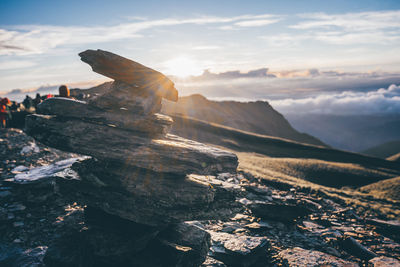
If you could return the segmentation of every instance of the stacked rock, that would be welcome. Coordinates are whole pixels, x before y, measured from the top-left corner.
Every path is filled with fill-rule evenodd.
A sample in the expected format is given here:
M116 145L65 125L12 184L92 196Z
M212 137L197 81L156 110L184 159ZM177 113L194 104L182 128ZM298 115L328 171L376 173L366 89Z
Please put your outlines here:
M170 117L159 114L162 98L172 101L177 101L178 93L171 81L161 73L125 58L106 51L98 50L88 50L80 53L81 60L92 66L92 70L115 80L110 87L99 94L90 97L85 101L59 97L47 99L36 108L39 114L31 115L26 118L26 131L37 140L49 146L68 151L91 156L92 158L73 165L81 178L80 184L73 189L80 192L80 201L96 212L87 214L101 214L101 218L109 216L113 221L127 220L130 228L151 227L149 231L139 231L147 237L139 239L148 241L154 238L163 229L169 227L169 232L191 229L199 230L197 226L187 224L176 226L183 221L209 219L221 219L231 215L236 206L233 192L234 188L228 188L222 183L208 176L223 172L235 172L238 162L235 154L166 133L173 121ZM194 266L199 265L205 256L203 247L203 255L196 260L190 259Z

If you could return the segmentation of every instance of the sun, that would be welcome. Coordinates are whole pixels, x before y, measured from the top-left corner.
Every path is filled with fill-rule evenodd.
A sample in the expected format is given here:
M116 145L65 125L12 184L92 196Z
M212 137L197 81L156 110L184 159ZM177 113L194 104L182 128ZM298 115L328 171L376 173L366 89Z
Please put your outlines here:
M165 66L166 67L165 71L167 74L181 77L185 77L199 75L203 72L203 70L198 63L194 60L190 58L183 56L166 61Z

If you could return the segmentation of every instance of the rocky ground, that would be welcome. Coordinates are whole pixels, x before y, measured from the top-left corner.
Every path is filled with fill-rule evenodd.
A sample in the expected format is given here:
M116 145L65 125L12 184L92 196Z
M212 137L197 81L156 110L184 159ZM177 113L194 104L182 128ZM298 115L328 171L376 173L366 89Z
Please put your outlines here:
M331 199L318 191L297 188L282 183L268 184L245 173L233 174L220 174L215 178L226 186L230 186L236 195L236 201L242 204L243 210L225 221L213 220L191 222L197 226L206 230L211 235L211 246L204 246L200 249L208 248L207 257L202 266L400 266L400 223L373 218L366 218L336 199ZM0 131L0 166L1 170L0 193L0 266L45 266L42 260L50 244L68 232L85 229L84 208L80 203L76 203L72 195L58 192L57 187L24 185L15 183L15 176L38 167L58 163L35 174L44 179L51 177L64 177L78 175L69 168L72 162L67 159L79 157L78 155L64 152L41 145L26 135L21 130L8 129ZM170 262L162 264L166 266L186 266ZM159 252L155 249L152 253L156 259Z

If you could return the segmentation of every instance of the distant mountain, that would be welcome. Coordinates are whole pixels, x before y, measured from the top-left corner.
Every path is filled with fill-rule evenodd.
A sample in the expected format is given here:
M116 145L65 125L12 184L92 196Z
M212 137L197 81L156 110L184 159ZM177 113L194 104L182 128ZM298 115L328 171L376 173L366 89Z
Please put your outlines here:
M283 115L278 112L271 107L268 102L262 101L244 103L233 101L223 101L219 102L209 100L202 95L197 94L179 98L177 103L166 101L163 102L162 112L169 115L176 115L198 119L212 123L216 123L222 125L245 131L266 135L284 138L304 143L326 146L325 144L316 138L307 134L300 133L293 128Z
M387 158L393 156L398 153L400 152L400 140L396 140L398 141L387 142L363 151L361 152L364 154L381 158Z
M383 143L391 141L400 140L400 114L393 114L387 115L383 114L369 115L336 115L314 114L285 114L285 116L294 128L302 132L305 132L318 138L323 142L335 148L358 152L360 152ZM400 151L399 149L396 153Z

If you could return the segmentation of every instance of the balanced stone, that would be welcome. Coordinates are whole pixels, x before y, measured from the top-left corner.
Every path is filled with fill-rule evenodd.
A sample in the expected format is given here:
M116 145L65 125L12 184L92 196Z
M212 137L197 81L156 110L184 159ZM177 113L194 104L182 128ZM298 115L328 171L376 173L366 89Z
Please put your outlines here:
M161 73L136 62L107 51L99 50L87 50L80 53L81 60L89 64L95 72L104 75L117 81L122 81L131 85L139 87L140 89L149 91L157 94L162 97L172 101L177 101L178 97L178 93L174 86L173 82Z
M197 142L169 134L162 138L156 139L152 139L139 135L134 135L129 131L107 125L100 125L80 120L66 119L57 116L39 115L35 114L26 117L26 130L29 135L49 146L63 150L91 156L99 159L120 162L128 165L153 171L179 174L184 175L193 173L209 175L219 172L235 172L238 164L237 157L234 153L229 152Z
M58 97L47 99L37 106L37 111L39 114L52 115L56 115L59 117L74 118L105 125L111 125L128 130L150 134L150 136L166 134L173 122L171 118L168 116L156 113L152 115L146 116L132 114L132 112L127 110L122 109L110 112L86 103L87 102L67 98Z
M117 110L121 109L129 111L132 114L144 114L142 115L152 114L161 111L161 97L152 93L142 89L125 83L120 81L115 81L107 91L99 96L88 100L88 104L107 110Z

